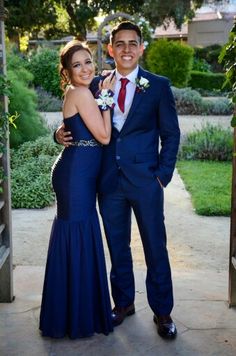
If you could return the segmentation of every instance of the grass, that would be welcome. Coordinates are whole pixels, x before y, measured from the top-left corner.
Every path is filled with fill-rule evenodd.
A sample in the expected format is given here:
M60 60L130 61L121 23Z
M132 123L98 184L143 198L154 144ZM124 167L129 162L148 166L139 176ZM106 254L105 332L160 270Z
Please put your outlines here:
M184 182L186 188L191 194L193 205L197 214L208 216L229 216L231 208L231 190L232 170L232 166L231 162L196 161L181 161L183 160L177 162L177 168L180 175Z

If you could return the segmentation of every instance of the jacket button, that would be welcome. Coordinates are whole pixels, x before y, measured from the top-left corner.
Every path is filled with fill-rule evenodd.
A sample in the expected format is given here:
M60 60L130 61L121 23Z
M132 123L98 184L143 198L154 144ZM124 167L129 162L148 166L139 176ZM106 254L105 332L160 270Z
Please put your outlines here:
M120 160L120 156L117 155L116 158L118 160Z
M117 142L121 142L121 138L119 138L118 137Z

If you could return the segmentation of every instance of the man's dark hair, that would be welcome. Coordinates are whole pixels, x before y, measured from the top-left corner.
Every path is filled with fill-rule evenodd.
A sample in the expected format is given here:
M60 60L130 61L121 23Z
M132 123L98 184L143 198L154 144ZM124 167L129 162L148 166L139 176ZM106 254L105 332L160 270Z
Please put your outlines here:
M124 30L131 30L136 32L140 40L140 43L142 43L142 35L141 30L138 25L129 21L124 21L120 23L112 29L110 37L110 43L113 44L115 36L119 31Z

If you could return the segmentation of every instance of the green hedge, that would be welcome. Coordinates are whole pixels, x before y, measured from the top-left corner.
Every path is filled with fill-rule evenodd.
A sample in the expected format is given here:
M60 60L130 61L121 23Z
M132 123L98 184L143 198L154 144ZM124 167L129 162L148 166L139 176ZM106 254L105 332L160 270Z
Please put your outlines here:
M188 84L192 89L201 88L207 90L223 90L227 91L229 89L229 85L227 85L223 88L226 78L224 73L201 72L199 71L191 71L191 77Z
M160 39L160 40L152 42L148 50L146 58L146 64L149 70L157 74L165 76L169 78L174 86L179 87L185 87L189 79L193 61L193 56L194 50L189 46L176 41L169 41L165 39Z
M18 149L11 149L11 182L12 204L12 208L42 208L53 204L55 199L51 186L51 168L57 156L62 151L63 147L54 143L50 134L50 136L39 137L36 141L23 143Z
M62 94L60 87L59 64L59 51L55 49L45 48L39 48L37 52L31 55L30 60L30 70L34 76L34 82L35 86L39 86L48 92L52 93L55 96L61 98Z

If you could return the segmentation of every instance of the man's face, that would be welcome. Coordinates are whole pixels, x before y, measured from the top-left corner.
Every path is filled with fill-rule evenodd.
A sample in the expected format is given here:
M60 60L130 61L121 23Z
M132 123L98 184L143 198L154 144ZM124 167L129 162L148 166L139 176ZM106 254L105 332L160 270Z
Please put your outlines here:
M127 75L135 69L138 63L139 59L143 53L143 44L140 44L140 39L137 34L134 30L121 30L115 35L113 43L108 45L108 50L111 57L113 57L116 63L116 67L120 74Z

